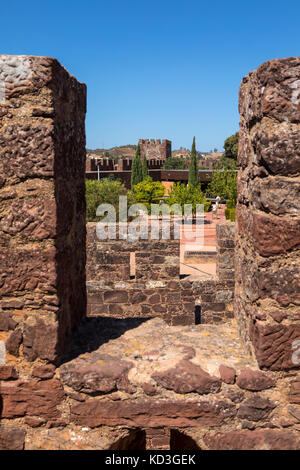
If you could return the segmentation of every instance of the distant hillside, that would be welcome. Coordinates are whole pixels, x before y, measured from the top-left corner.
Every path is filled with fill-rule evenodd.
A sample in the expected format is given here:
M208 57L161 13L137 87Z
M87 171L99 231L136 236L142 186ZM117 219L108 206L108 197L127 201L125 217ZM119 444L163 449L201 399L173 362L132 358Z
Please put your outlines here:
M190 151L185 149L179 149L181 150L176 150L172 151L172 157L175 158L189 158L190 156Z
M210 153L208 152L203 152L197 151L197 154L199 158L208 159L216 159L221 158L222 154L223 153L217 152ZM189 158L190 156L190 150L184 149L178 149L180 150L176 150L172 151L172 157L179 158Z
M86 149L87 154L100 156L104 156L108 154L113 158L121 157L123 156L127 158L136 156L135 155L135 154L137 146L129 144L127 145L115 147L108 149Z

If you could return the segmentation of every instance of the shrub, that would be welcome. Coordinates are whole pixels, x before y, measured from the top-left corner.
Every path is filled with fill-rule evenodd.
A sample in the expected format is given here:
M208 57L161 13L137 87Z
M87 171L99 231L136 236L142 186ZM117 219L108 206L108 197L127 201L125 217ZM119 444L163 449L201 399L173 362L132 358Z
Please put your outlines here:
M146 203L150 204L153 203L157 203L163 198L165 191L164 185L160 182L156 182L152 181L152 178L148 176L147 178L133 187L133 192L135 199L138 203Z
M226 208L225 211L225 216L226 220L230 220L230 213L231 209L230 208Z
M169 191L169 196L167 202L169 205L178 204L180 205L183 211L185 204L192 204L192 210L194 215L196 212L196 204L204 204L204 210L205 212L209 211L212 202L207 200L205 194L202 193L201 186L200 184L196 186L190 185L187 186L183 183L175 183Z
M213 172L212 179L208 186L207 192L210 196L215 197L219 196L224 199L228 199L234 202L234 206L237 199L237 174L235 171L225 170L215 170Z
M233 208L234 206L234 202L231 200L226 200L226 208L229 209Z
M235 222L235 208L231 208L230 210L229 208L230 213L229 218L231 222Z

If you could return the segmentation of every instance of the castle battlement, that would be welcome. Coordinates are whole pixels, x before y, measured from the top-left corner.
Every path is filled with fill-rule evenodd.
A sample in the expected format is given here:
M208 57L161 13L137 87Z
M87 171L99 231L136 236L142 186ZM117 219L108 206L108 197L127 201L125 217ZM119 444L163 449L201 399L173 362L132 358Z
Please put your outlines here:
M152 159L158 159L165 160L171 156L171 141L166 139L160 140L162 139L139 139L139 143L141 151L141 157L143 158L144 155L146 155L147 160Z

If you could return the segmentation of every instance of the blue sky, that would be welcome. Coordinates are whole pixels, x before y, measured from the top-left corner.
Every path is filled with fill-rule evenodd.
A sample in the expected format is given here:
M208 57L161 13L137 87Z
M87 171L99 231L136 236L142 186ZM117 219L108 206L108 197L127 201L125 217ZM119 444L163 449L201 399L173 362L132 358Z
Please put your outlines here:
M0 35L1 53L55 56L77 79L86 83L88 87L88 109L86 127L88 148L109 147L137 142L138 138L167 138L172 140L173 148L190 147L195 134L197 150L208 151L214 147L222 151L224 139L238 130L238 90L242 77L265 61L274 58L300 55L300 2L295 0L278 1L260 0L218 1L186 0L98 0L75 1L64 0L40 1L34 0L22 1L17 0L1 4L1 22Z

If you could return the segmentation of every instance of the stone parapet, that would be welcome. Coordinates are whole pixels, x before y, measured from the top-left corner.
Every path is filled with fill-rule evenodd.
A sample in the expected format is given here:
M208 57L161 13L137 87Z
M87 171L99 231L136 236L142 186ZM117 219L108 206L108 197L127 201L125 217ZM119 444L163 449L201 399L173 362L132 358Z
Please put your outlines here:
M86 86L80 83L63 68L56 59L44 57L16 56L1 55L0 60L0 79L3 86L0 107L0 320L1 340L6 342L6 353L32 362L38 358L54 362L62 353L72 331L85 315L86 297L84 286L85 276L85 202L84 198L85 140Z
M299 369L300 365L300 262L299 253L300 243L299 182L300 164L300 58L275 59L265 63L256 70L243 79L240 89L239 105L240 115L239 153L238 160L240 167L238 178L238 202L236 214L237 227L236 234L236 265L235 310L241 333L249 347L253 348L260 366L267 369L278 370Z

